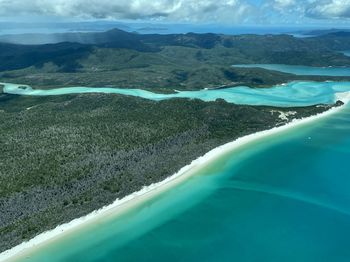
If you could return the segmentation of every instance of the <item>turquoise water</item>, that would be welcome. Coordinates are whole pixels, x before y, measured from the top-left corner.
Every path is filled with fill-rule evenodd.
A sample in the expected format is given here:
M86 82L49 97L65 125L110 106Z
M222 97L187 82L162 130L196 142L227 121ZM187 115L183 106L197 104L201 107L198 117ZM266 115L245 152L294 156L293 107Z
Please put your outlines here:
M26 255L17 261L36 262L55 262L140 261L266 261L273 262L316 261L320 262L337 261L350 261L350 174L348 164L350 157L350 105L342 111L324 119L255 141L218 159L181 184L143 203L119 216L110 215L96 223L76 230L73 234L67 235L47 244L35 252ZM230 102L252 104L262 104L290 106L333 102L335 93L349 91L349 83L334 83L294 82L287 85L260 90L243 87L230 89L183 92L169 95L153 93L141 90L131 90L107 88L98 89L81 87L64 88L49 90L33 90L29 87L23 89L11 84L5 84L5 92L26 95L53 95L96 92L114 93L137 96L154 100L161 100L177 97L198 98L208 102L222 97Z
M324 119L280 133L254 142L224 156L182 184L142 204L121 216L117 217L110 216L99 222L50 244L33 254L20 261L34 262L99 261L275 261L316 261L320 262L339 261L350 261L350 174L348 165L350 153L350 106L341 112Z
M240 65L234 65L234 67L247 68L262 68L264 69L277 71L298 75L305 75L334 76L350 76L350 67L316 67L306 66L294 65L272 64L244 64Z
M350 50L345 50L347 51L341 51L341 53L342 53L346 56L350 56Z
M141 97L147 99L156 100L156 101L174 98L181 98L200 99L204 101L214 101L217 99L225 99L227 102L239 104L279 106L285 107L296 106L304 106L318 104L330 104L334 102L335 98L335 93L340 92L350 91L350 82L315 82L300 81L289 83L285 85L281 85L263 89L244 87L239 87L211 90L189 91L183 91L172 94L160 94L138 89L103 88L83 87L76 87L60 88L45 90L33 89L29 86L10 84L4 84L4 92L12 94L38 96L59 95L81 93L109 93L118 94Z

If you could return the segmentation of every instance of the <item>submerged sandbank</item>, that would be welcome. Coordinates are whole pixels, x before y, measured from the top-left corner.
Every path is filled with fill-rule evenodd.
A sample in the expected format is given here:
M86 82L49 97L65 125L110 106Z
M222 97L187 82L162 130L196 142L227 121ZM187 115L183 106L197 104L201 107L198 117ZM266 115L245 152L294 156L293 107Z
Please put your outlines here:
M239 86L230 88L207 90L206 89L190 91L179 91L169 94L155 93L141 89L131 89L92 87L70 87L47 89L34 89L27 85L23 85L7 83L0 83L4 85L4 93L16 95L29 96L52 96L74 94L94 93L115 94L137 97L154 101L160 101L178 98L189 99L198 99L208 102L223 98L226 102L245 105L284 107L309 106L319 104L332 104L335 98L335 94L341 92L346 92L350 91L350 82L335 82L329 81L323 82L301 81L295 81L284 84L272 86L269 88L252 88L245 86Z
M34 238L0 254L0 261L14 261L19 258L22 258L40 248L44 248L46 244L63 237L66 234L70 234L77 230L97 221L109 214L119 214L131 208L153 196L154 196L180 183L200 170L208 164L228 153L231 153L241 147L256 140L284 131L296 126L302 125L339 111L343 107L335 107L323 113L303 119L293 121L286 125L246 136L224 145L216 148L194 161L189 165L184 167L177 173L161 182L149 186L120 200L117 200L112 204L95 211L88 215L74 220L66 224L61 225L50 231L41 234ZM337 94L336 99L348 103L350 99L350 92L346 93Z

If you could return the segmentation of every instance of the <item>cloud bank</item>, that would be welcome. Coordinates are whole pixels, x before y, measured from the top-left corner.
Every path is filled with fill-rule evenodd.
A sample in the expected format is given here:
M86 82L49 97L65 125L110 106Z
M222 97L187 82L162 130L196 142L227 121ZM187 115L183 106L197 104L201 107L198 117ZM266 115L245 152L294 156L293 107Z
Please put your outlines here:
M202 22L210 20L215 21L238 21L243 20L251 15L255 8L246 1L240 0L0 0L0 15L16 14L39 15L63 17L106 19L144 19L180 21Z
M350 18L350 0L331 0L323 1L321 0L310 4L306 10L306 14L311 17L325 19L331 18L336 19L346 18Z
M316 19L339 19L350 18L350 0L273 0L268 3L275 9L283 13L290 12L294 12L295 16L302 15L302 16Z
M23 15L86 19L107 19L148 20L178 22L239 23L255 23L283 21L295 22L309 19L318 20L347 20L350 16L350 0L0 0L0 15L14 17Z

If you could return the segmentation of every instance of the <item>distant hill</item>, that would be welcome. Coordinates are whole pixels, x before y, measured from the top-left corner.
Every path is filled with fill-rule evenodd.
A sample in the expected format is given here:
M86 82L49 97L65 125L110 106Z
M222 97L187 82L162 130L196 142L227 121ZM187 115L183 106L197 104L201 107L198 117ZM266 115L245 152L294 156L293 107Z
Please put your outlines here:
M125 48L132 49L140 51L152 51L149 47L143 44L138 38L136 34L126 32L122 30L117 29L113 29L106 32L83 32L69 33L47 34L30 34L10 35L6 35L0 36L0 42L6 43L19 44L32 45L51 44L55 44L65 42L77 43L82 44L103 45L106 47L121 48Z
M340 31L336 32L333 32L322 36L326 36L341 37L349 37L350 35L350 31Z
M301 31L295 32L301 35L310 36L319 36L337 33L346 32L350 32L350 29L341 29L334 28L330 29L323 29L315 30L305 31Z
M297 50L310 48L310 50L318 49L334 49L334 45L328 41L331 39L336 42L336 38L341 37L343 42L345 38L350 37L350 30L343 30L337 29L308 31L303 33L316 36L304 39L296 38L290 35L226 35L209 33L201 34L196 33L176 34L141 34L132 32L128 32L118 29L113 29L105 32L83 32L69 33L47 34L36 34L6 35L0 36L0 42L6 43L31 45L52 44L67 42L89 45L95 45L100 47L119 48L123 48L146 52L158 51L161 46L179 46L203 48L209 49L219 45L229 48L243 48L250 52L249 48L255 46L253 48L269 50L283 50L290 49ZM348 39L342 44L350 48Z
M314 40L318 41L318 42L331 50L339 51L348 50L350 49L350 31L336 31L338 32L334 32L319 36L314 38Z
M88 54L91 50L91 46L79 44L80 43L72 43L64 42L64 43L41 45L20 45L0 43L0 71L14 70L28 67L34 65L38 67L42 66L44 63L51 62L60 67L62 71L71 72L75 71L79 65L76 60Z
M226 35L209 33L203 34L192 33L163 35L159 34L141 34L123 31L118 28L104 32L67 33L61 34L41 35L55 43L39 45L27 45L8 43L0 43L0 81L5 82L18 82L39 85L44 87L81 85L90 86L105 86L110 85L122 87L191 89L220 87L241 84L263 86L294 80L298 77L265 70L244 70L232 69L231 64L281 64L319 66L350 66L350 58L338 52L342 50L350 50L350 32L337 32L315 37L303 38L297 38L290 35ZM32 34L33 39L41 36Z

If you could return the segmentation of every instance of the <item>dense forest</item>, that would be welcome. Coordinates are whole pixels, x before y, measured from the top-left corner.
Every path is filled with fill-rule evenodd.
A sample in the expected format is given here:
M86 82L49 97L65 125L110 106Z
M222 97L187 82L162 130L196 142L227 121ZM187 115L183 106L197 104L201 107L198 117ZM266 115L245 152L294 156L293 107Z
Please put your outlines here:
M312 115L325 110L330 106L280 109L265 107L241 106L227 103L221 99L211 103L198 100L176 99L158 102L118 95L94 94L45 97L25 97L2 94L0 98L0 186L0 251L3 251L57 225L86 214L145 186L163 179L215 147L245 135L286 123L280 116L279 111L296 111L295 118Z
M345 66L350 65L350 58L339 52L341 50L350 50L350 34L330 34L306 38L298 38L288 35L241 35L233 36L213 34L186 34L160 35L130 33L115 29L104 33L70 33L45 36L62 42L42 45L22 45L10 43L0 43L0 82L25 83L35 87L46 88L62 86L93 86L97 87L112 86L126 88L160 89L163 93L168 89L190 90L226 86L245 85L257 87L264 87L289 81L306 79L319 81L330 80L350 80L350 77L333 77L299 76L260 69L233 68L232 64L275 63L317 66ZM31 39L43 39L45 35L31 37Z

